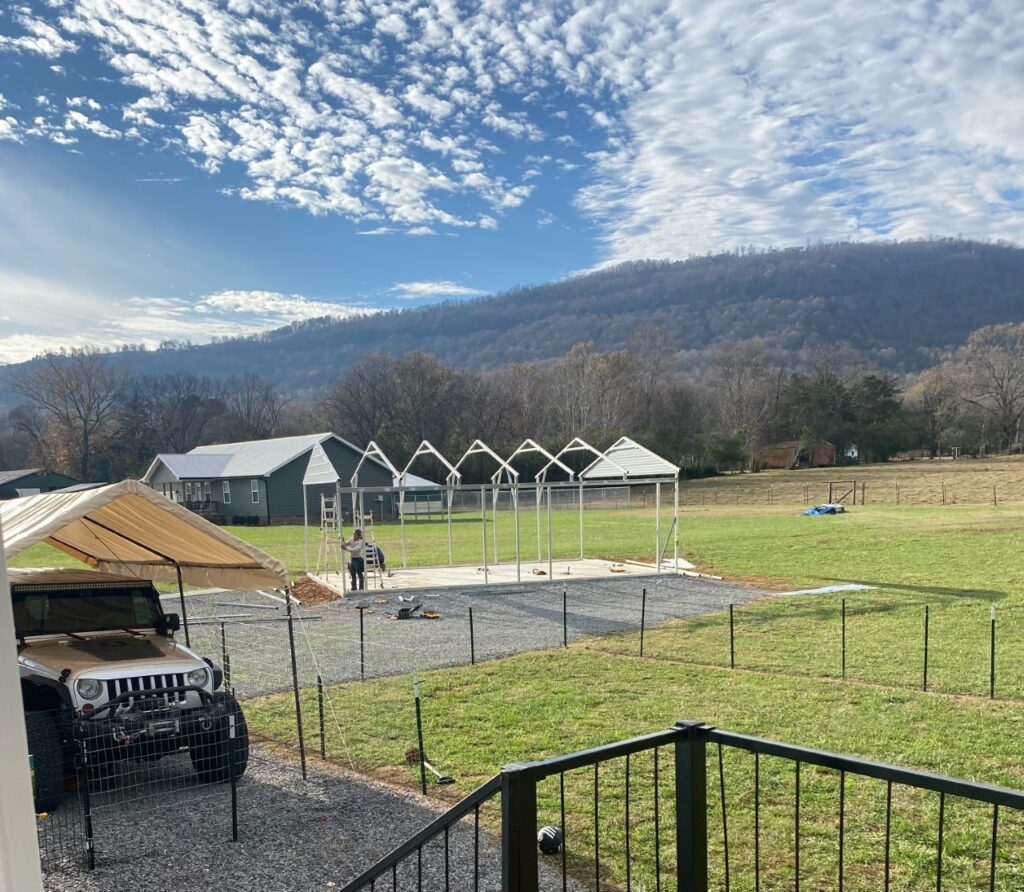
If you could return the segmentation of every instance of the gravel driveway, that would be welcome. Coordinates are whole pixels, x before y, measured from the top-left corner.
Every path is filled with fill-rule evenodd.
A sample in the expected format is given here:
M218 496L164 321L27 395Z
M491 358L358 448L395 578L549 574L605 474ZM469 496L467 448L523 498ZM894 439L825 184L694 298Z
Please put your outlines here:
M588 636L640 629L643 591L646 587L646 622L649 627L668 620L703 615L764 596L765 592L741 584L681 576L654 576L572 580L501 587L418 591L400 595L413 601L400 601L398 592L368 591L360 598L295 609L297 665L301 685L314 685L318 673L326 684L366 677L400 674L469 663L473 655L477 661L559 646L563 640L563 591L566 603L566 632L569 642ZM287 689L291 682L287 626L279 621L285 614L284 604L257 593L221 592L189 596L188 605L194 646L216 660L224 649L231 658L233 677L242 697ZM439 619L396 620L398 609L415 605L441 614ZM364 605L362 659L360 655L360 621L358 605ZM226 647L222 648L220 620L224 622ZM473 616L473 650L470 641L470 608Z
M239 841L231 842L228 786L178 787L173 793L98 806L94 809L97 868L91 872L72 869L45 877L47 892L201 892L302 892L339 888L437 816L447 804L400 792L338 769L311 766L308 782L303 782L295 764L256 749L247 772L238 785ZM473 890L473 824L471 816L451 832L449 841L450 889ZM500 891L500 841L482 828L480 835L480 891ZM423 850L424 892L445 890L443 838ZM398 889L416 889L415 855L398 870ZM191 773L178 757L160 762L165 782L178 771ZM561 888L561 878L545 865L545 888ZM493 816L499 813L500 799L485 806ZM569 883L574 892L582 887Z

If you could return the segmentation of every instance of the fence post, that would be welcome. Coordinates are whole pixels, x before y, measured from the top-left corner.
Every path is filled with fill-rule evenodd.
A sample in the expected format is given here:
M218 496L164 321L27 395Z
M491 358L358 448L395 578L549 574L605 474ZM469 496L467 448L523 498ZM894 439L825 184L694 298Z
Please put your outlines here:
M924 618L924 650L923 673L923 690L927 692L928 684L928 659L929 637L929 605L926 604Z
M676 723L676 727L682 732L675 746L677 837L677 868L679 892L708 892L707 780L706 775L706 738L709 727L700 722L685 721Z
M474 628L473 609L470 605L468 609L469 627L470 645L471 665L475 665L475 641Z
M900 506L901 502L901 497L900 486L899 482L895 482L896 506Z
M80 802L82 812L85 837L84 843L87 869L91 871L95 869L94 837L90 794L89 787L89 764L87 742L77 722L74 726L74 732L78 739L78 750L75 761Z
M420 778L422 795L427 796L426 773L425 765L426 759L423 732L421 707L420 696L419 679L414 677L413 686L419 755Z
M568 645L567 636L567 589L563 588L563 645L566 649Z
M225 653L223 656L223 661L224 685L226 690L232 691L231 672L230 654Z
M223 668L227 655L226 638L225 621L220 621L221 653L221 664Z
M294 634L294 620L292 610L292 599L290 591L286 590L287 627L289 643L297 730L302 778L307 780L307 771L304 740L300 692L298 678L297 663Z
M846 654L847 650L846 637L846 599L842 597L841 616L841 666L842 678L846 679Z
M730 649L730 668L735 668L735 657L734 634L734 603L729 603L729 627Z
M364 612L366 608L363 604L358 606L359 616L360 659L360 676L363 681L365 678L365 647L364 624Z
M993 484L992 490L993 498L993 506L997 506L998 502L997 501L997 491L996 484Z
M317 676L317 694L319 725L319 734L320 756L322 760L326 759L325 723L324 706L324 691L322 678L319 673Z
M990 621L990 699L994 699L995 695L996 675L996 610L994 605L991 606Z
M513 763L502 768L502 889L508 892L538 892L537 822L537 799L536 780L531 776L527 764Z
M644 651L645 622L646 610L646 606L647 594L645 586L642 590L641 628L640 631L640 652L639 654L642 658Z
M232 831L232 841L237 842L238 838L237 780L238 768L238 745L236 723L236 719L234 714L229 713L228 718L229 732L228 749L231 809Z

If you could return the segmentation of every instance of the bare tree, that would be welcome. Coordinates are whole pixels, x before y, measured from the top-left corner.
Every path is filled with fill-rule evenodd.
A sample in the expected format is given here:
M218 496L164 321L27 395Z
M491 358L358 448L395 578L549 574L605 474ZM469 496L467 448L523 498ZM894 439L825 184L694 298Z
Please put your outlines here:
M768 359L763 342L755 340L728 343L717 351L714 358L711 380L719 395L719 413L723 428L728 432L738 431L742 434L746 448L750 453L757 446L777 403L779 375Z
M127 378L126 373L111 368L102 354L97 350L85 348L58 354L49 354L11 377L11 387L36 407L55 434L64 438L70 451L67 469L88 482L94 470L94 457L113 434L118 406Z
M318 404L319 412L325 419L327 429L334 431L362 445L379 437L393 417L395 392L395 358L385 353L365 354L353 362L334 383L325 389Z
M638 425L643 428L650 427L656 423L655 410L660 398L674 383L675 349L664 329L651 325L636 328L625 346L635 365L636 410Z
M232 439L247 440L264 438L273 434L277 425L282 405L273 384L250 372L239 378L233 376L225 382L223 398L227 413L227 436Z
M993 429L997 432L999 448L1008 448L1015 440L1020 422L1024 414L1024 324L1007 324L987 326L972 333L964 346L957 351L952 360L953 367L961 372L963 400L985 410L990 416Z
M142 378L133 388L145 402L155 442L160 451L184 453L203 443L224 410L224 385L211 378L182 373Z

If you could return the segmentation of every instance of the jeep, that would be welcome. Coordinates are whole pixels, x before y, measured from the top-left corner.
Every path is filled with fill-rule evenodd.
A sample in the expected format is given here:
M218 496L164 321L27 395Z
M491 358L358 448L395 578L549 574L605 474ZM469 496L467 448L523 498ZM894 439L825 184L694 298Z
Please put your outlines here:
M155 761L165 756L187 751L197 775L206 782L221 782L233 776L241 776L248 762L248 736L245 718L233 694L223 689L223 670L174 639L180 625L177 613L164 613L158 593L150 581L76 569L10 570L19 667L29 749L33 763L36 811L50 811L60 802L66 783L75 775L76 756L83 750L89 779L108 779L116 762L126 760Z

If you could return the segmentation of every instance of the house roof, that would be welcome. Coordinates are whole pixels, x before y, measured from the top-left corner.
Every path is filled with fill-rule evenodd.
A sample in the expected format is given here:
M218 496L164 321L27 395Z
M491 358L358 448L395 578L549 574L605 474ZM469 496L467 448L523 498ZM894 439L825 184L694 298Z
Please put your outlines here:
M162 463L179 479L200 479L265 477L332 438L358 453L363 451L335 434L328 432L315 434L199 446L185 454L159 454L142 479L149 483L158 461Z
M579 475L581 479L598 479L658 477L663 476L677 477L680 469L675 465L628 437L623 437L608 449Z
M42 473L44 469L40 468L30 468L17 470L0 471L0 485L5 485L18 480L31 474Z

